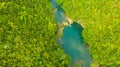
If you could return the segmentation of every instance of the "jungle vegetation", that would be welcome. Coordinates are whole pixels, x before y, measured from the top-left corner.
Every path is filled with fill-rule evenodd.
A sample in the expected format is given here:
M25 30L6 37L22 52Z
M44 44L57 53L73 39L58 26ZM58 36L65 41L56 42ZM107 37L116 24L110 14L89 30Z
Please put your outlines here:
M70 56L66 55L62 48L57 44L55 36L56 27L56 23L54 19L52 8L50 3L49 0L0 0L0 67L17 67L15 66L24 67L69 67L70 65ZM84 40L88 45L89 51L92 57L93 62L91 66L95 67L94 66L94 64L96 64L100 67L116 67L120 66L120 4L119 0L69 0L57 0L61 5L62 1L64 2L61 6L65 9L67 15L84 26L83 34Z

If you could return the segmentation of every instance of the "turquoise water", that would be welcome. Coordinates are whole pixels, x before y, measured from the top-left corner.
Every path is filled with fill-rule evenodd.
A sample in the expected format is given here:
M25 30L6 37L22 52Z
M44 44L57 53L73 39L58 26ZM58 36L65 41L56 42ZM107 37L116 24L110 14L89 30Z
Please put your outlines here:
M84 42L83 41L82 32L83 28L81 27L82 26L77 23L75 21L72 25L71 23L71 26L68 26L64 28L62 38L62 47L66 53L67 54L71 57L72 61L71 59L71 67L72 67L73 64L76 64L74 63L79 61L80 63L78 64L82 66L80 67L89 67L90 63L90 56L88 52L88 50Z
M90 67L90 64L91 58L89 54L88 50L85 43L83 42L82 31L83 29L81 25L76 22L74 22L69 26L64 26L64 27L61 38L57 38L58 43L59 43L66 53L67 54L71 57L71 67ZM51 5L52 3L53 10L55 10L54 16L55 14L55 19L57 23L62 25L64 22L64 21L69 20L65 18L65 16L66 18L65 13L61 6L56 3L56 0L51 0ZM57 34L61 34L58 32L57 30ZM62 28L57 28L60 29Z
M60 5L56 3L56 0L51 0L52 7L55 14L54 13L55 17L55 20L59 23L61 24L64 20L65 22L65 13L63 9ZM57 10L57 8L58 8L58 9Z

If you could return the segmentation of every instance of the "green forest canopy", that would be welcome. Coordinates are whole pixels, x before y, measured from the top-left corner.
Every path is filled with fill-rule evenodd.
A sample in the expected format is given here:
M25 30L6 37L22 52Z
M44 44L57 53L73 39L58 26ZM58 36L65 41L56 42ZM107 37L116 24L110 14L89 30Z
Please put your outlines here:
M15 0L17 1L11 0L0 0L0 66L5 67L9 67L18 66L23 67L27 66L27 67L31 66L40 67L69 67L70 65L70 60L69 56L66 55L62 49L57 43L55 37L56 24L55 23L53 14L51 6L49 0ZM115 67L119 65L120 65L120 18L120 2L116 0L117 1L109 0L111 1L104 0L100 1L92 0L63 0L63 5L62 6L65 10L67 15L76 21L80 21L80 22L84 27L83 35L84 39L89 45L89 50L92 57L94 63L100 64L100 66L105 67L110 66ZM60 0L57 1L60 3L62 3Z

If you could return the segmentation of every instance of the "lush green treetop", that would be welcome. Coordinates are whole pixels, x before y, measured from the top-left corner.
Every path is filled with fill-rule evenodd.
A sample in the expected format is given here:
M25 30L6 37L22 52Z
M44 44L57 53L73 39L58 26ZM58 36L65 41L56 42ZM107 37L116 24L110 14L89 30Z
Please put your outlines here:
M21 67L58 67L69 66L69 61L70 61L69 57L65 54L58 44L57 44L55 36L56 25L54 19L51 6L49 1L41 0L15 0L17 1L11 0L0 0L0 67L12 67L16 66Z
M51 6L49 0L0 0L0 66L5 67L11 67L15 66L26 67L32 66L39 67L69 67L70 63L70 58L68 57L57 43L55 37L56 23L55 23L53 14ZM102 67L106 67L110 66L112 67L116 67L120 65L120 14L120 2L117 0L98 0L100 1L93 0L56 0L60 3L64 2L62 6L65 10L67 15L76 21L81 21L78 23L81 23L84 27L83 35L84 39L89 45L89 50L91 55L93 59L93 63L99 64Z
M112 67L116 67L120 65L120 2L117 0L97 0L99 1L93 0L79 0L81 1L75 0L65 0L63 4L63 6L67 14L68 15L73 19L76 21L78 21L83 25L84 29L83 33L84 41L85 41L89 44L89 48L91 55L93 59L93 62L95 62L99 64L103 67L112 66Z

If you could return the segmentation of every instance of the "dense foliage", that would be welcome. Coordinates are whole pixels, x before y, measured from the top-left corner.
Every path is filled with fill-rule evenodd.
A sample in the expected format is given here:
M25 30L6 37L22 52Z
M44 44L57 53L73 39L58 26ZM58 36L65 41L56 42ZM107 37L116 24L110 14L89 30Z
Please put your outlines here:
M70 64L70 59L58 45L55 38L55 33L56 27L51 7L49 0L48 1L46 0L0 0L0 67L64 67L64 66L68 67Z
M99 66L104 67L119 67L120 65L120 1L116 0L84 0L65 0L63 5L62 5L69 16L76 21L80 21L80 23L84 26L84 30L83 33L84 39L89 45L89 47L90 53L93 59L93 63L99 64Z
M49 0L0 0L0 66L3 67L12 67L16 66L23 67L31 67L29 66L38 67L69 67L70 63L70 59L69 58L60 47L57 43L54 36L56 27L51 7ZM89 45L89 47L90 53L93 59L93 63L99 64L99 66L104 67L116 67L120 66L120 2L117 0L97 0L99 1L93 0L58 0L59 3L63 3L62 7L64 8L68 16L75 20L76 21L80 21L80 22L84 27L83 35L85 39L85 40Z

